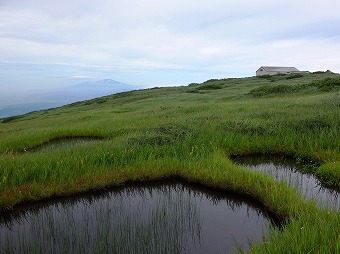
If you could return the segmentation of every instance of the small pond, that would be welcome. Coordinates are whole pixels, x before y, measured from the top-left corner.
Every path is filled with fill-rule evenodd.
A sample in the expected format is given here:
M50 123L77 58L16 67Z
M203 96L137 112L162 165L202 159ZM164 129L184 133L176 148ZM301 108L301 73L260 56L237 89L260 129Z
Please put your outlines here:
M249 249L249 239L262 242L262 234L266 233L270 225L274 225L264 209L256 203L243 197L228 194L201 188L177 181L138 185L134 185L90 195L85 195L66 199L62 199L23 206L0 218L0 253L163 253L226 253L237 245Z
M323 186L317 178L312 174L303 173L303 165L302 165L293 159L280 156L269 156L263 155L257 156L253 156L243 156L231 158L234 162L249 169L265 173L270 175L277 181L285 180L289 186L296 188L299 191L308 199L315 199L319 205L327 206L336 209L340 210L340 200L339 193L335 190Z
M80 137L76 138L66 138L53 140L37 146L28 150L24 149L24 152L51 152L62 148L71 147L76 147L80 146L97 142L104 139L97 138L87 137Z

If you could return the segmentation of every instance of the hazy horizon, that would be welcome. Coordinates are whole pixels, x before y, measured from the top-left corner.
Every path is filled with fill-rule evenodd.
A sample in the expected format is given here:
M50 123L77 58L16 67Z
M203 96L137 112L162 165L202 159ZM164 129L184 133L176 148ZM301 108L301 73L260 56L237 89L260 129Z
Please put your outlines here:
M119 1L100 0L96 1L65 0L57 1L33 0L0 0L0 105L18 104L23 98L40 91L69 86L86 81L93 81L107 78L142 87L186 85L193 82L201 82L213 78L243 77L254 76L257 69L261 66L294 66L300 70L317 71L329 70L340 73L340 33L338 27L340 20L338 13L340 2L335 0L315 1L275 1L263 0L257 1L243 0L234 2L218 0L206 1L200 0L174 1L139 1L135 0Z

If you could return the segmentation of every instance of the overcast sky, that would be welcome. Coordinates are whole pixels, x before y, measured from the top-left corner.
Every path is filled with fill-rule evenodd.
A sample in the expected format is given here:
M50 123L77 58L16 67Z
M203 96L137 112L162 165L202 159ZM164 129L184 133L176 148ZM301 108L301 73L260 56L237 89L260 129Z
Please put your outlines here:
M211 78L243 77L255 75L255 71L262 65L285 66L294 66L301 70L331 70L340 73L340 0L283 0L240 0L236 1L222 0L95 0L0 0L0 100L5 94L8 99L11 94L78 83L82 80L94 80L109 78L131 84L147 87L169 85L185 85L192 82L202 82Z

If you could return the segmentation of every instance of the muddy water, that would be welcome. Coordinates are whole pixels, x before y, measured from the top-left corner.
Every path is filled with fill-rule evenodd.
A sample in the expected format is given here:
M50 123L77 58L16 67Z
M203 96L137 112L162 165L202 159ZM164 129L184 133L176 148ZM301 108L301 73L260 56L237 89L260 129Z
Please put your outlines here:
M303 173L303 166L297 162L295 160L278 156L242 156L240 157L236 157L232 159L235 163L239 164L249 169L265 173L270 175L277 181L285 180L289 186L292 186L302 193L308 199L315 199L320 206L327 206L333 209L340 210L340 197L339 192L323 186L315 176L311 174Z
M180 182L147 184L149 185L136 185L77 198L57 200L19 208L10 214L0 217L0 253L75 253L201 253L226 253L237 244L245 249L249 248L248 240L262 241L262 235L272 223L265 210L255 203L242 197L200 188Z

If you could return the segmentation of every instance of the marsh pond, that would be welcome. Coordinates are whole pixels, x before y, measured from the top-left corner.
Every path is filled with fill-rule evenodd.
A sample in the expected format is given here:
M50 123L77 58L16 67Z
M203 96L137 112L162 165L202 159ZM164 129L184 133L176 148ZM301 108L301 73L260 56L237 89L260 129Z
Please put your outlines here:
M277 182L282 180L286 182L288 186L292 187L299 191L308 200L314 200L320 206L325 206L331 209L336 209L340 212L340 196L338 191L322 185L320 181L312 174L306 173L304 170L304 165L291 158L279 156L265 155L260 156L256 155L252 156L242 156L231 158L234 162L250 170L261 172L272 176Z
M271 226L277 226L277 220L269 215L265 209L258 203L243 196L215 190L177 180L148 183L132 184L90 194L39 202L34 204L22 205L10 212L0 216L0 253L186 253L226 253L239 247L248 251L250 241L258 242L263 240ZM340 200L338 192L324 187L313 175L304 173L300 164L291 159L274 156L247 156L231 158L234 162L248 169L271 175L277 181L284 180L290 186L297 189L308 199L314 199L319 205L327 206L331 209L340 209ZM73 139L54 142L38 147L36 151L49 152L64 146L77 146L98 140Z
M7 253L152 253L225 253L238 246L245 249L249 249L249 240L260 241L270 226L275 224L264 209L257 203L243 197L200 187L177 181L132 185L113 189L90 195L86 195L63 199L47 201L20 207L0 219L0 253Z

